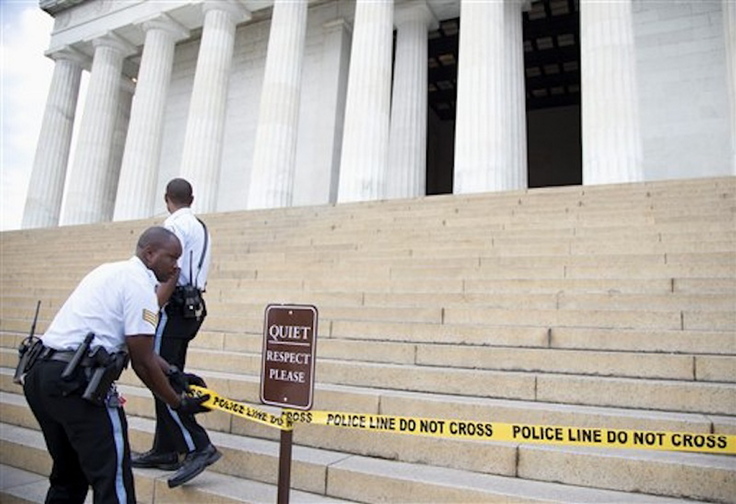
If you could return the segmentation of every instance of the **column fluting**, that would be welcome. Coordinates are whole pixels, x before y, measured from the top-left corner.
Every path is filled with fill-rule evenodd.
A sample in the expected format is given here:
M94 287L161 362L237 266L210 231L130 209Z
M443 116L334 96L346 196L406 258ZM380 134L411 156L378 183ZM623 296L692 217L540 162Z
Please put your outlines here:
M129 128L123 156L114 214L114 220L139 219L149 217L154 213L155 195L167 92L170 82L176 41L185 38L190 32L167 16L163 15L159 18L143 23L142 28L145 32L145 39L135 92L131 108Z
M76 147L75 158L70 175L62 223L68 225L100 222L112 219L111 211L107 213L106 190L110 185L110 177L109 162L118 109L118 102L124 58L136 51L131 45L116 35L110 33L93 41L95 50L82 120Z
M318 134L320 144L324 146L323 168L317 176L310 177L310 181L313 185L310 190L320 195L319 203L336 203L339 180L339 166L341 155L349 65L351 27L343 17L323 23L323 45L324 55L322 65L321 87L322 91L320 98L321 107L323 111Z
M736 4L731 0L722 0L722 6L724 26L725 48L725 53L728 76L727 91L729 95L731 135L731 173L736 176Z
M458 79L453 193L457 194L512 189L513 185L509 167L509 157L510 133L507 119L510 115L506 77L508 70L506 66L507 56L505 43L507 32L504 26L504 0L491 0L480 2L472 0L461 0L461 25L459 43Z
M55 63L35 155L25 206L22 223L22 228L33 228L57 226L59 222L64 186L71 147L72 135L80 86L82 70L88 63L88 58L69 47L50 55Z
M582 120L583 179L584 185L635 182L643 180L638 100L631 6L631 1L602 2L593 0L580 0L580 17Z
M135 90L135 84L128 77L123 77L120 83L115 124L112 139L108 167L109 175L106 181L105 195L103 199L104 205L103 214L109 216L106 220L112 219L116 204L116 196L118 192L122 163L126 141L129 129L133 97Z
M526 189L528 185L527 157L526 120L526 104L522 23L522 10L528 6L527 0L506 0L505 8L506 50L507 61L506 65L508 106L506 110L509 115L508 123L509 131L508 145L509 153L508 163L509 189Z
M393 89L391 108L389 151L389 159L386 188L386 196L390 198L404 198L422 196L426 193L426 154L427 120L428 68L428 36L427 32L431 25L437 26L436 19L424 0L406 2L396 7L394 18L397 29Z
M197 211L201 213L217 211L216 199L218 192L229 79L235 40L236 23L249 18L249 13L240 2L225 0L211 0L203 4L205 16L188 115L180 170L181 176L187 179L193 186Z
M357 0L349 73L338 191L338 202L373 200L384 198L388 159L392 48L393 44L393 0Z
M264 79L262 89L256 138L247 205L249 209L286 207L292 205L295 170L301 87L301 77L304 54L307 14L307 0L276 0L274 5Z

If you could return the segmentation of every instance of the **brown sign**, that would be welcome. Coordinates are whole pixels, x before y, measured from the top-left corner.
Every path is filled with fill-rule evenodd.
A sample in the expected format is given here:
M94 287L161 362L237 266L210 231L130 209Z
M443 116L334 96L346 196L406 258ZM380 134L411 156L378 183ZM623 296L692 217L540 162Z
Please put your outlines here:
M265 404L307 410L312 408L318 315L316 307L309 305L293 305L271 304L266 307L265 313L262 358L260 399Z

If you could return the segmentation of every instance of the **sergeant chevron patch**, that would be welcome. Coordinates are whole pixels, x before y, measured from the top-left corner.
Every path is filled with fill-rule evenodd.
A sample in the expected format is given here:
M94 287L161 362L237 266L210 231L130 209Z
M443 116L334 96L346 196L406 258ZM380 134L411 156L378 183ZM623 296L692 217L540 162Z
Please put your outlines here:
M142 316L143 320L151 324L154 328L157 326L158 320L158 313L153 313L155 312L145 309L143 309L143 314Z

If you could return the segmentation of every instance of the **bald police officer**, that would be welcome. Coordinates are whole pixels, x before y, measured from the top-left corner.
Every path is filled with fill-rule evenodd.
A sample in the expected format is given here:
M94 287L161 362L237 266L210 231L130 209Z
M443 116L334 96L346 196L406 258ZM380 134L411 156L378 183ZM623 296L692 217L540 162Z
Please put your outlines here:
M181 254L181 246L175 234L162 227L152 227L143 232L138 241L135 255L126 261L103 264L92 271L82 280L58 312L42 338L43 346L39 357L25 376L24 390L27 401L41 428L53 463L46 503L83 503L90 485L93 490L95 502L134 504L136 500L130 458L126 417L113 386L100 405L82 397L89 383L94 352L100 348L112 356L127 351L133 370L151 391L174 410L189 414L208 410L201 405L206 398L193 398L176 392L167 376L171 366L154 352L154 339L159 307L155 290L158 282L164 282L176 272L177 260ZM74 364L74 357L87 335L92 335L89 347L82 360Z

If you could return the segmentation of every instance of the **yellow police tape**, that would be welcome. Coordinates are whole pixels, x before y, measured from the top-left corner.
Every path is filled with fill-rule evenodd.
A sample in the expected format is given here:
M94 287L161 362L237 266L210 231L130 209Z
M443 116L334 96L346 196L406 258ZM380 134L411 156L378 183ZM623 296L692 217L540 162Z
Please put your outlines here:
M260 424L285 430L289 430L293 429L293 422L284 415L277 416L265 411L250 405L225 398L211 390L200 386L190 385L190 395L198 396L209 395L210 397L202 404L211 409L216 409L233 415L242 417Z
M225 398L210 389L192 386L194 395L210 394L210 398L203 404L209 408L220 410L271 427L287 430L293 429L293 423L314 424L377 432L387 432L445 438L559 445L591 446L619 448L728 454L736 454L736 435L704 433L694 433L545 425L537 425L448 419L421 418L398 416L341 412L284 410L279 417L250 405Z

